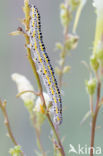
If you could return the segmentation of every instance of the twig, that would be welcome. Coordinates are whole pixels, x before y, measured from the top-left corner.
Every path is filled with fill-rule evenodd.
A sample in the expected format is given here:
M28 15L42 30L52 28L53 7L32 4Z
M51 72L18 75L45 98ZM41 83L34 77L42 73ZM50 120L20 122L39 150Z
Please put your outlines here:
M9 121L8 116L6 109L6 106L7 102L5 101L2 103L0 99L0 107L4 116L4 122L6 127L8 131L9 137L10 137L12 142L13 142L13 144L17 146L18 145L15 138L14 137L14 136L11 129ZM23 154L25 153L21 152L21 156L25 155Z
M23 94L28 93L32 93L37 96L40 96L40 93L34 91L28 90L24 91L23 91L17 94L16 96L17 98L21 96Z
M99 79L97 86L97 100L94 114L92 118L92 122L91 133L91 143L90 156L93 156L93 152L94 142L95 137L96 123L97 119L100 107L99 102L100 104L100 97L101 87L101 83Z
M17 143L15 139L11 130L10 124L9 123L8 116L6 110L6 101L4 101L3 105L1 101L0 102L0 106L4 116L4 120L5 126L6 126L10 137L14 145L17 145Z

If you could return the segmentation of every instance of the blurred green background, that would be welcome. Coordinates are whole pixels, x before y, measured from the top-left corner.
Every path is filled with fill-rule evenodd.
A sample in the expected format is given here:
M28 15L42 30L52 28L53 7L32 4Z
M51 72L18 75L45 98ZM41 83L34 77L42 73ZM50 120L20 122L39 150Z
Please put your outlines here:
M29 114L25 108L23 103L20 99L16 99L17 92L15 83L11 79L11 74L17 72L24 75L31 81L36 89L36 81L34 81L34 77L30 66L26 57L26 51L24 47L25 42L23 36L16 37L12 37L7 34L17 29L17 27L21 25L18 20L19 18L23 18L24 16L22 9L23 4L23 0L13 0L9 1L3 0L0 6L0 96L1 100L6 99L8 103L7 105L7 109L12 129L17 141L22 147L26 154L26 156L34 156L34 149L37 149L36 142L35 132L29 119ZM81 126L80 123L84 115L89 109L89 101L88 96L85 90L84 80L89 79L89 74L87 70L81 63L82 60L89 62L89 58L91 54L91 50L94 37L95 27L95 23L96 17L94 9L91 4L92 2L88 0L88 1L81 15L77 33L80 37L79 44L76 50L71 52L71 55L66 59L66 63L72 67L70 73L66 74L64 78L65 86L63 89L64 93L63 100L63 123L60 127L60 133L61 137L65 137L64 144L66 155L68 155L69 145L70 144L74 145L77 149L78 144L81 144L81 146L89 145L90 141L90 120L87 120L85 124ZM63 41L63 30L61 25L59 16L60 12L59 8L61 1L52 1L48 0L38 1L31 0L30 2L36 5L40 11L41 15L42 27L44 42L47 48L52 63L55 68L56 64L56 59L60 59L58 53L54 51L55 43L59 41ZM4 125L2 112L0 110L0 156L8 156L8 149L14 146L11 141L6 135L7 131ZM50 139L48 137L50 134L50 127L46 121L42 129L42 136L41 136L44 147L49 153L50 156L53 155L51 146L52 146ZM96 130L96 134L95 145L99 146L103 146L103 114L101 109L99 116L97 125L101 126L101 128ZM72 23L69 31L70 33L72 29Z

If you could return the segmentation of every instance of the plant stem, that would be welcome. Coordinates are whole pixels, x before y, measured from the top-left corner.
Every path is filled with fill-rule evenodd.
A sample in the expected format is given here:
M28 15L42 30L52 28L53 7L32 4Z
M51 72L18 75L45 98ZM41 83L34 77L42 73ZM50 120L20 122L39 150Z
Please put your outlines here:
M101 87L101 83L102 82L98 81L97 88L97 100L94 114L92 118L92 122L91 133L91 143L90 156L93 156L93 152L94 142L95 137L96 123L97 119L100 107L99 105L100 101L100 97Z
M68 23L64 31L64 44L63 53L62 51L63 55L63 58L62 56L63 62L64 63L62 63L60 71L61 71L59 75L59 85L60 89L62 86L63 72L64 67L65 63L66 55L66 49L65 44L67 37L68 33L68 29L69 25Z
M42 85L41 85L39 76L37 72L35 64L33 60L32 59L31 52L29 48L27 48L27 56L30 63L32 67L33 72L37 81L39 91L42 92ZM27 43L26 42L26 44L27 44Z
M40 93L30 90L25 90L27 91L23 91L17 94L16 96L17 98L26 93L31 93L37 96L41 95L40 94Z
M6 109L6 103L7 103L5 100L3 104L0 99L0 107L4 116L4 122L6 127L8 131L9 136L11 139L11 140L16 147L18 145L15 138L14 137L14 136L11 129L9 121L8 116ZM21 156L23 156L24 155L22 151L21 154Z
M50 125L54 133L54 135L57 141L60 148L59 149L60 152L62 156L65 156L65 153L63 147L61 143L61 141L57 132L56 131L56 130L52 121L49 114L47 112L47 115L46 115L48 119Z
M40 130L36 125L36 118L35 114L33 114L32 119L34 128L35 128L37 139L39 146L38 146L42 154L42 156L46 156L46 153L44 151L40 138Z

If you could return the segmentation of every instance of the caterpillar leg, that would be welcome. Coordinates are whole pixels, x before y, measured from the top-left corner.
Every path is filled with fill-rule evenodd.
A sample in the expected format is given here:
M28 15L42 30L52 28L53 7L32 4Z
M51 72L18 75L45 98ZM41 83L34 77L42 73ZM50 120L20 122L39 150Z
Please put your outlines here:
M25 33L29 36L30 36L30 32L31 34L30 30Z
M25 47L31 49L31 44L25 44Z
M53 117L54 124L59 125L62 123L62 119L58 116L54 116L54 119Z
M41 68L40 67L37 71L39 75L42 75L43 72Z

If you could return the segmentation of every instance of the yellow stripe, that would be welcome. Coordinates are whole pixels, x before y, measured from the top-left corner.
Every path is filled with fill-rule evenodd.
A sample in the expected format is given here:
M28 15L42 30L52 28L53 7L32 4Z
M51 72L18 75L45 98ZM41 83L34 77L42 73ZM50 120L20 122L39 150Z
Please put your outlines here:
M56 114L58 114L58 108L56 106Z
M35 29L33 32L33 38L35 38Z
M54 91L52 87L51 86L51 91L54 96Z
M60 121L60 119L57 115L57 120Z
M35 24L34 19L32 25L33 27L34 29Z
M32 17L34 18L35 17L34 12L35 11L33 7L32 10Z
M53 97L55 103L57 103L56 99L57 98Z

